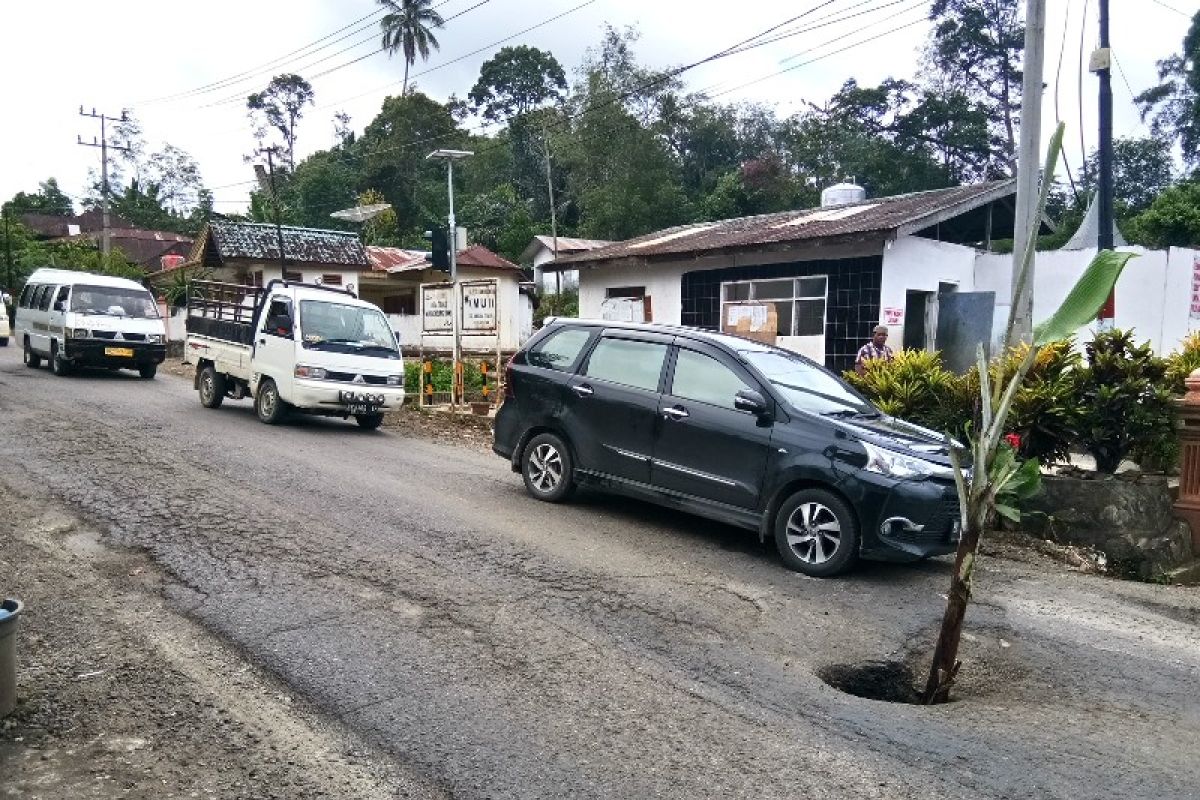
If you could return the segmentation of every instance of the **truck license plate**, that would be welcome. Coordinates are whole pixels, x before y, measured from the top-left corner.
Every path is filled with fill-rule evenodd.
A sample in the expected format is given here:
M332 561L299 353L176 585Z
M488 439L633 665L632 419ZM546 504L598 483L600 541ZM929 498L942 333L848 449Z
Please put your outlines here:
M107 347L103 349L106 356L119 357L133 357L134 353L132 349L128 348Z
M368 404L350 404L348 407L349 414L354 415L361 415L378 413L380 407Z

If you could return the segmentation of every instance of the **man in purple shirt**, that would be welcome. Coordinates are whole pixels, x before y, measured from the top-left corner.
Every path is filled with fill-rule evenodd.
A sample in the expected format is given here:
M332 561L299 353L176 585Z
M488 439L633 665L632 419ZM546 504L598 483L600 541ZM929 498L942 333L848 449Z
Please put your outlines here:
M867 361L878 359L889 361L893 360L893 351L885 344L888 337L888 327L878 324L873 330L872 339L862 347L858 351L855 363L855 371L860 375L865 373Z

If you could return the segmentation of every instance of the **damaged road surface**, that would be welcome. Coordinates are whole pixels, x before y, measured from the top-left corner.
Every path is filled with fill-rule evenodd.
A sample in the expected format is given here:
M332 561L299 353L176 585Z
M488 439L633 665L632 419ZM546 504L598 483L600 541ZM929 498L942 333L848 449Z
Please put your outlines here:
M64 689L37 671L19 674L23 705L0 728L0 796L43 796L408 797L1110 798L1192 798L1200 779L1194 744L1200 740L1200 599L1197 590L1129 583L1071 573L1041 557L984 560L968 615L958 702L934 708L876 702L840 693L816 675L830 665L891 658L921 666L942 611L950 564L866 565L843 579L819 581L792 574L751 534L629 501L586 495L563 507L537 503L492 454L316 418L277 428L257 423L248 403L202 410L188 381L165 375L150 383L121 373L85 372L67 379L24 367L12 347L0 351L0 477L9 526L27 563L0 552L0 593L48 598L53 590L21 580L44 579L56 552L67 553L74 602L143 602L123 623L140 657L105 654L120 667L119 689L97 674L94 705L81 721L40 713ZM233 718L240 746L231 754L226 726L193 727L184 764L170 763L126 792L40 794L31 742L83 725L99 728L140 697L178 705L189 681L208 718ZM133 739L138 759L182 759L172 735L149 723L137 734L124 719L118 749ZM51 609L28 603L20 634L43 660L74 656L37 650L36 641L53 640ZM164 668L178 679L164 689Z

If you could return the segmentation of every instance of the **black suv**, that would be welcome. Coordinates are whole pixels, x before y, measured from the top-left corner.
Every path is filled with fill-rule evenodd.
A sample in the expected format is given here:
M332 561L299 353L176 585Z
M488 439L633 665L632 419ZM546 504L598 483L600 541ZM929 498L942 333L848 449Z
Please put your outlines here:
M934 432L885 416L837 376L800 355L743 338L683 327L558 319L543 327L508 364L506 398L496 417L493 451L509 460L535 498L551 502L564 501L579 484L636 497L758 531L761 539L772 536L787 567L815 576L829 576L849 568L858 557L907 561L954 551L959 534L959 508L946 445Z

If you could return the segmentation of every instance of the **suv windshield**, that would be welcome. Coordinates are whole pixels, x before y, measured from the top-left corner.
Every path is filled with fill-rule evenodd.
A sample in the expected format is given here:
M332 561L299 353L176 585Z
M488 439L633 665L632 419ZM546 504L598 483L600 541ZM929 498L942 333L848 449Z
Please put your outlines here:
M98 315L107 315L148 319L159 319L158 306L149 292L123 288L86 285L76 285L71 291L70 302L70 310L76 313Z
M828 416L878 416L878 412L870 403L847 384L819 366L799 356L776 350L759 350L755 351L741 351L742 357L753 366L774 386L783 394L790 404L801 410Z
M303 334L302 340L304 348L356 353L399 359L395 338L384 315L378 309L323 301L305 300L300 303L299 323Z

